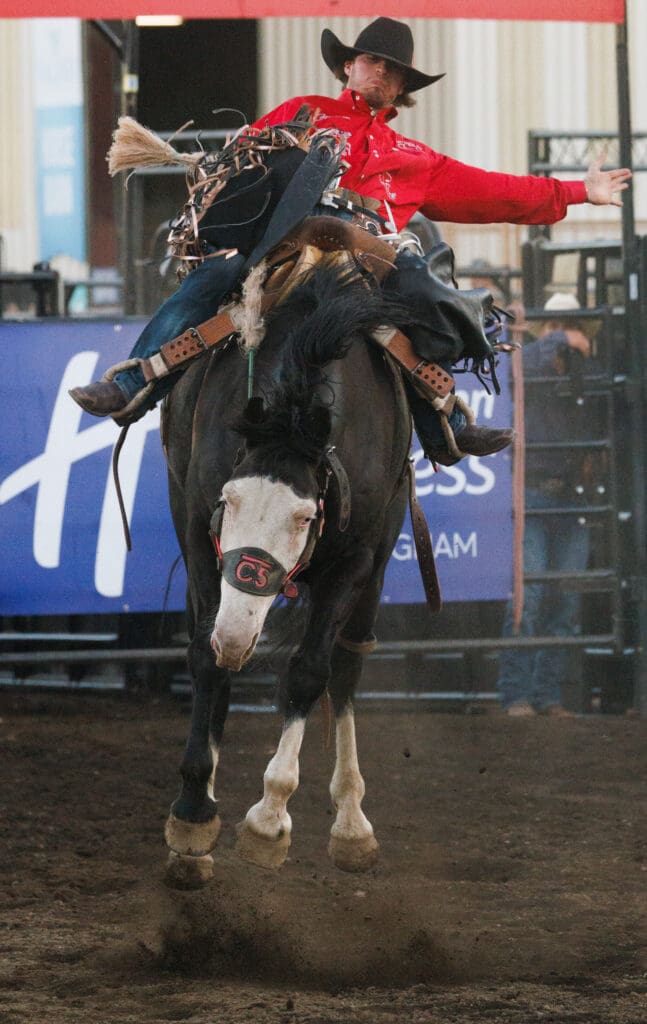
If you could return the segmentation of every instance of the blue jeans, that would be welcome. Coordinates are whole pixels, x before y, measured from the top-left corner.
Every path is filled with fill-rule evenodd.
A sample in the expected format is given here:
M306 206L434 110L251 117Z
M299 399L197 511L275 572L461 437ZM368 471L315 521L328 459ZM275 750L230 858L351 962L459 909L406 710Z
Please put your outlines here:
M425 452L429 453L432 448L446 449L446 441L441 424L440 416L430 403L418 393L410 382L404 377L407 394L407 398L418 438ZM449 416L448 421L457 439L467 423L466 415L456 406ZM442 361L437 364L451 375L452 363Z
M498 687L504 709L517 702L527 702L537 710L543 710L552 705L561 704L561 689L571 668L573 650L564 646L534 649L504 649L500 654ZM529 574L550 571L577 571L587 569L590 541L588 527L578 521L578 515L528 516L525 523L524 552L524 571ZM519 635L523 637L543 636L573 636L580 633L580 595L573 591L563 590L556 583L531 583L524 587L524 606ZM526 494L526 509L549 509L571 504L571 499L550 497L540 491L528 488ZM512 603L506 609L503 634L507 637L512 636Z

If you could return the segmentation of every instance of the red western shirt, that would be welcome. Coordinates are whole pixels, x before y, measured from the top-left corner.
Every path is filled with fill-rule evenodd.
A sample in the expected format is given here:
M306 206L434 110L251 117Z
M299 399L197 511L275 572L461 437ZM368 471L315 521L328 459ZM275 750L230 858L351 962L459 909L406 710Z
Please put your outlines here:
M319 96L303 96L290 99L257 121L254 127L261 129L266 124L278 124L291 120L304 103L316 111L316 128L336 128L349 134L344 159L350 165L340 180L342 186L381 201L380 214L388 220L387 202L399 231L418 210L432 220L465 223L485 223L550 224L562 219L566 214L568 205L586 202L586 189L583 181L563 181L531 175L521 176L490 172L464 164L436 152L427 146L396 133L388 124L398 114L394 106L374 112L358 93L347 89L336 99Z

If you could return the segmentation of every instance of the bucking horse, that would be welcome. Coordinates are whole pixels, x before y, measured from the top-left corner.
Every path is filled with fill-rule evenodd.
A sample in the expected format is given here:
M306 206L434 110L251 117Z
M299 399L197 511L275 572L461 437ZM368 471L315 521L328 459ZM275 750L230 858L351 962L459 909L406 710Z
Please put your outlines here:
M336 763L329 789L335 810L328 853L339 868L359 872L374 864L379 846L361 806L365 786L358 765L352 701L365 656L375 645L374 629L385 569L400 530L409 496L416 530L417 511L410 454L411 419L401 372L392 359L393 339L408 343L400 329L411 315L377 284L393 266L394 248L362 227L330 216L294 217L293 198L317 197L345 143L317 133L308 140L309 156L294 142L300 122L253 137L240 137L213 161L191 156L195 168L189 203L171 232L177 254L190 260L203 257L195 225L229 220L210 240L215 247L232 245L232 222L252 223L231 209L241 195L248 209L249 182L292 178L270 220L266 198L261 196L248 272L235 298L212 319L162 346L163 374L180 364L184 370L163 406L162 431L168 465L171 512L187 571L188 664L193 686L191 726L180 770L182 783L166 824L170 881L197 886L210 878L220 825L216 795L216 772L230 696L230 673L240 671L254 654L270 610L279 596L302 602L304 626L278 689L284 730L264 775L263 794L238 826L238 850L245 859L266 867L280 867L288 854L292 826L287 804L298 783L300 751L307 715L327 691L336 721ZM174 161L178 154L131 119L123 119L111 158L113 172L133 165L150 150L150 161ZM285 237L282 232L285 211L294 223ZM154 376L162 362L150 359Z
M189 736L181 766L182 790L172 806L165 830L174 875L207 878L220 827L216 797L216 772L229 701L231 672L238 672L253 655L276 595L293 596L298 586L305 606L305 627L280 686L281 738L263 776L263 795L238 826L238 850L243 857L262 866L277 867L286 859L293 825L286 804L298 785L300 749L308 713L325 692L329 693L336 721L336 763L330 787L335 814L328 852L339 869L365 871L376 859L378 845L361 805L365 786L358 766L352 698L360 676L363 656L371 647L385 569L400 530L407 503L411 422L401 377L372 337L395 318L388 298L357 274L323 264L315 267L266 318L264 336L255 354L253 397L249 397L248 363L235 339L189 367L167 400L164 427L173 520L187 569L188 662L193 685L193 706Z

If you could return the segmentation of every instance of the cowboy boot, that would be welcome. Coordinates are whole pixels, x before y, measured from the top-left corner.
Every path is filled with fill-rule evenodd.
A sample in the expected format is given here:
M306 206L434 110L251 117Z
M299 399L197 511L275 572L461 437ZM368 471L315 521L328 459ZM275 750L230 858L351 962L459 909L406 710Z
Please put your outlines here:
M440 446L433 444L425 445L423 438L419 435L426 457L431 461L446 466L454 465L462 458L470 455L481 457L494 454L508 447L515 438L515 431L509 428L492 428L480 427L474 424L467 424L460 433L455 434L455 442L460 455L456 456L451 454L446 444Z
M98 381L86 386L73 388L68 392L70 396L83 410L92 415L99 417L110 416L123 410L128 403L128 399L120 387L113 381Z
M411 381L404 377L409 405L417 435L426 456L429 460L444 466L452 466L466 456L473 455L479 457L494 454L510 445L514 439L515 433L512 429L481 427L470 421L473 414L457 399L453 411L448 415L437 411L419 392ZM445 416L445 429L441 422ZM451 440L448 444L448 432Z

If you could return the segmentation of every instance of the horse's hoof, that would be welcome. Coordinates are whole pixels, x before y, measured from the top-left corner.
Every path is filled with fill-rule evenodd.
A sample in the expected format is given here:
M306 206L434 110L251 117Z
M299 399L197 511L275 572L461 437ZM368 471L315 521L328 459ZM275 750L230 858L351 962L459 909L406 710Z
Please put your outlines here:
M199 856L183 856L171 851L166 864L165 879L166 884L172 888L184 890L202 888L213 878L214 859L209 855Z
M379 845L373 834L355 839L344 838L331 835L328 847L328 854L336 867L347 872L365 872L376 865L378 858Z
M171 813L168 818L165 827L165 841L172 852L190 857L199 857L209 854L216 844L221 828L221 820L218 815L206 822L196 823L181 820Z
M289 832L285 831L276 839L266 837L252 830L244 819L236 827L238 837L236 847L236 852L241 858L258 866L271 869L278 869L286 860L291 840Z

